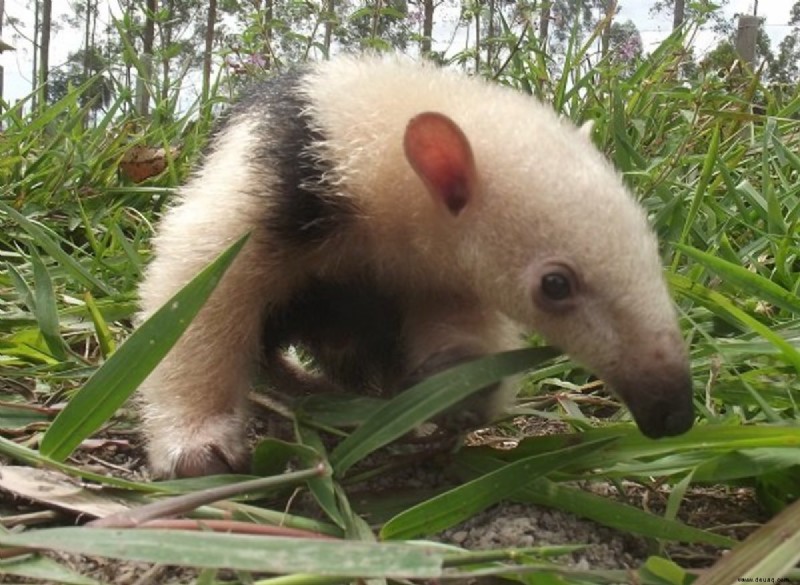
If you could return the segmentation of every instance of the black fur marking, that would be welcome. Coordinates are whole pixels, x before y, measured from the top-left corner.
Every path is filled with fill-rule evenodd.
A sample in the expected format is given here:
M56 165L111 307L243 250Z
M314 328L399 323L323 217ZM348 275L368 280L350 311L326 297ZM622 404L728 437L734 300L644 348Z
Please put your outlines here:
M402 336L402 311L397 301L368 282L336 283L314 280L284 306L271 312L265 324L264 331L266 352L285 350L290 345L295 345L308 352L326 377L346 391L381 391L391 393L401 389L397 387L403 377L405 359Z
M356 207L351 198L340 195L327 180L334 166L320 153L320 146L325 137L313 127L311 118L306 111L309 104L298 88L305 75L301 72L293 72L276 77L254 87L241 101L236 109L248 116L259 116L264 118L258 131L263 136L256 154L256 163L268 166L277 176L279 184L266 219L269 229L283 241L293 246L304 246L323 243L356 214Z

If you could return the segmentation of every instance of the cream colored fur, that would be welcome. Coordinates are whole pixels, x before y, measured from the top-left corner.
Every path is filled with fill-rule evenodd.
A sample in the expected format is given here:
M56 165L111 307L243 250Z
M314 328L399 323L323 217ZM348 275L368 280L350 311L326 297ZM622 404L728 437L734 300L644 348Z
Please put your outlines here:
M243 233L253 229L253 236L189 331L142 387L151 466L158 476L204 469L204 464L218 451L236 468L245 464L243 430L245 394L258 361L261 318L268 306L291 296L293 284L305 271L323 276L373 266L382 282L403 294L419 311L408 326L418 361L456 339L468 339L487 353L519 345L515 322L540 333L605 378L627 379L628 350L639 346L634 360L646 371L652 361L680 365L686 358L663 279L656 244L644 216L609 165L591 144L587 135L533 99L483 81L398 59L343 58L315 66L302 88L311 104L309 112L327 141L322 150L335 167L330 180L341 186L341 197L355 198L363 215L345 236L327 245L316 256L286 264L273 251L277 244L262 223L274 177L251 155L261 139L250 120L241 116L233 120L198 174L181 191L179 201L163 218L155 243L155 257L141 289L143 317L153 312L208 262ZM434 201L403 156L403 135L409 119L425 110L445 113L465 132L474 153L479 183L477 193L460 215L454 217ZM581 306L567 318L540 311L530 299L538 265L559 258L574 266L581 283ZM466 299L455 304L463 311L446 310L452 298Z

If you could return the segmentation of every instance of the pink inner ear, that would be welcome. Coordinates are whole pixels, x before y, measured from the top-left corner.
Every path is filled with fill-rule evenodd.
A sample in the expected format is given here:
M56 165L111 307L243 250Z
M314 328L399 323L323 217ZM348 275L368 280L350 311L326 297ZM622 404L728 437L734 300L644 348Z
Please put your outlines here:
M476 178L474 158L470 144L463 132L450 118L435 112L426 112L416 116L409 121L404 138L404 148L406 157L414 170L422 180L434 198L442 202L453 215L458 215L474 194Z

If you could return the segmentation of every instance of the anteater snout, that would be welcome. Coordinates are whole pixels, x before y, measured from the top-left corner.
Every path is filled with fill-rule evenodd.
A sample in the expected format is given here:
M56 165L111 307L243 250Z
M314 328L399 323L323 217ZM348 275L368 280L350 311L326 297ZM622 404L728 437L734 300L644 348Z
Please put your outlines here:
M651 377L643 376L635 382L623 382L613 386L615 390L629 408L638 427L645 436L655 439L683 434L693 426L694 420L693 394L691 380L688 370L663 374Z

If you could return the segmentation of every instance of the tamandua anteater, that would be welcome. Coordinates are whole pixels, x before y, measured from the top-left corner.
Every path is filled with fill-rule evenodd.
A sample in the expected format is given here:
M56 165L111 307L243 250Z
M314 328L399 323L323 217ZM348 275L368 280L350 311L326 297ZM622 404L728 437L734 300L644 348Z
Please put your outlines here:
M342 57L270 80L252 91L232 109L202 165L164 216L154 242L155 255L140 289L142 318L149 316L214 257L247 231L250 239L186 333L141 388L151 469L157 476L192 476L246 469L248 456L244 435L247 391L259 370L278 388L299 392L333 388L398 390L458 362L521 345L520 330L536 331L607 382L626 403L643 433L652 438L681 434L693 425L692 391L686 351L662 273L656 241L643 212L586 134L530 97L474 78L398 58ZM514 394L503 384L482 392L445 418L449 426L477 426L499 413ZM317 359L321 375L310 375L285 357L284 348L297 343Z

